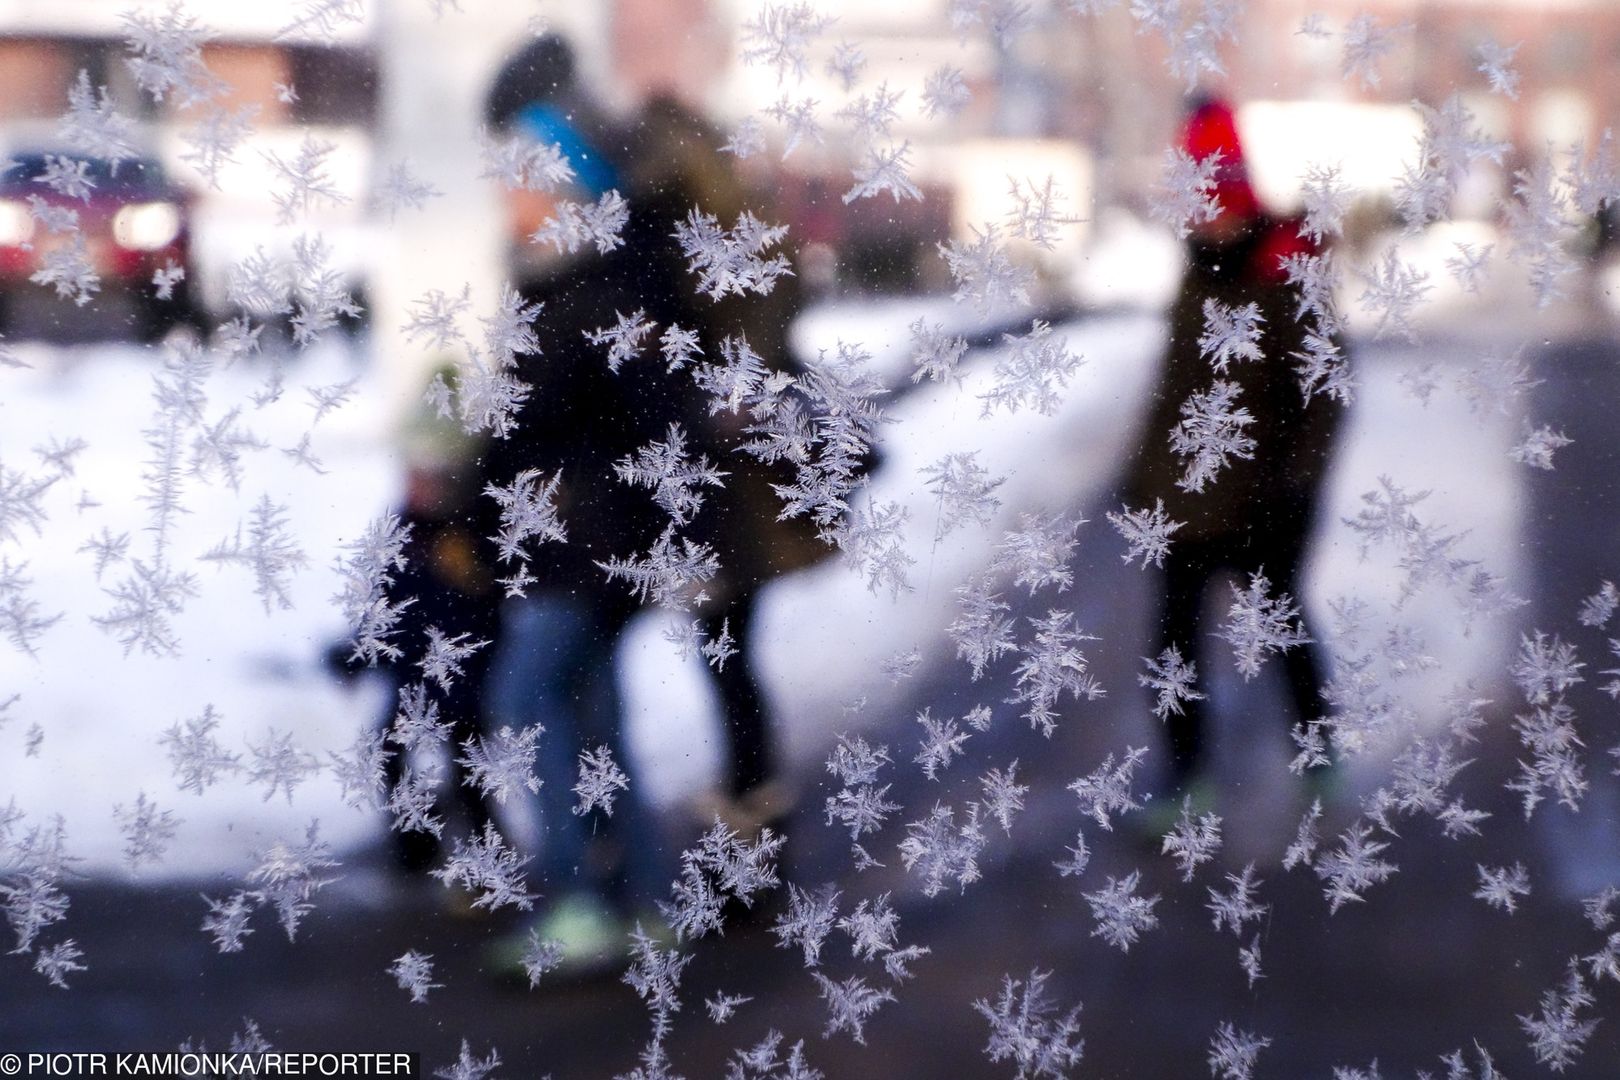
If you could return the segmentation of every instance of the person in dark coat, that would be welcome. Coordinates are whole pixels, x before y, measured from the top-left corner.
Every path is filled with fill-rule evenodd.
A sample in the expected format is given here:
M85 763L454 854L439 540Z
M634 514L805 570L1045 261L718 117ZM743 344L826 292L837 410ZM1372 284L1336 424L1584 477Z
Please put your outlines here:
M1249 575L1264 571L1274 594L1284 590L1300 603L1303 568L1344 406L1323 393L1307 397L1295 369L1306 338L1297 288L1289 284L1282 262L1288 255L1315 254L1315 247L1299 233L1299 220L1280 220L1262 209L1250 185L1231 107L1215 99L1196 102L1184 127L1184 149L1199 162L1219 152L1216 191L1221 206L1217 217L1195 228L1187 244L1188 267L1168 316L1169 342L1139 450L1129 468L1123 494L1130 508L1151 510L1160 499L1170 520L1184 523L1171 536L1157 651L1175 647L1186 661L1198 655L1205 602L1218 599L1223 609L1231 596L1224 588L1212 599L1208 591L1226 576L1241 589L1249 584ZM1188 461L1173 450L1170 435L1183 418L1183 404L1196 394L1210 390L1217 377L1198 344L1206 328L1205 303L1211 299L1235 309L1254 302L1262 318L1258 359L1235 359L1221 377L1241 387L1235 403L1254 417L1246 432L1257 444L1250 459L1232 456L1199 493L1184 488ZM1172 786L1185 789L1204 765L1207 747L1204 701L1194 698L1166 716ZM1317 648L1306 646L1286 650L1281 658L1298 723L1308 724L1322 717L1323 666Z
M715 411L711 399L684 370L669 379L643 383L639 392L651 416L678 422L688 437L690 455L703 454L726 474L723 488L709 491L702 509L681 533L711 547L721 568L704 589L709 599L697 609L705 638L713 643L724 633L733 640L737 654L708 666L719 699L725 747L725 791L717 810L742 829L780 822L790 798L778 775L769 706L753 665L755 613L761 588L773 578L827 557L830 551L807 518L777 520L784 506L774 487L794 482L794 470L785 463L766 464L741 450L750 420L746 412ZM633 150L626 172L631 193L631 222L618 261L629 273L629 291L662 329L674 325L697 332L705 359L718 359L723 339L741 336L772 372L793 376L802 373L789 348L788 331L800 303L796 279L780 278L769 293L711 299L701 295L674 233L695 209L710 213L728 228L751 205L714 128L671 98L655 98L642 109L630 139ZM640 379L646 370L624 374Z
M646 491L618 480L613 465L667 435L671 422L681 426L691 460L703 456L725 474L722 488L706 490L704 506L677 534L712 548L720 571L702 587L707 598L694 612L708 641L728 633L737 654L710 666L722 710L727 794L743 806L737 816L773 817L781 800L765 697L753 669L751 632L758 589L773 577L823 557L829 550L806 520L776 521L782 505L771 485L792 482L792 470L739 452L750 420L745 413L716 412L687 367L670 371L653 337L637 356L612 372L603 346L588 345L586 335L612 325L618 316L639 312L661 333L674 325L695 333L703 360L718 360L723 339L741 335L770 369L796 375L786 335L797 306L792 279L780 280L770 294L712 300L700 295L674 233L697 208L729 225L748 206L712 127L670 99L652 100L619 137L617 177L631 209L616 249L554 258L524 282L524 300L545 305L536 325L541 347L519 370L532 390L513 437L493 443L483 462L487 483L504 484L523 469L562 470L560 516L569 531L568 543L546 548L534 571L546 586L586 599L604 636L622 628L638 606L626 586L608 581L599 564L647 552L671 520Z
M763 823L779 799L765 698L752 669L750 632L757 589L798 552L822 547L807 524L775 522L780 505L769 485L792 477L736 452L749 418L712 411L689 366L671 369L655 336L675 326L696 334L700 362L719 359L724 338L742 334L771 368L788 369L786 334L794 309L790 284L769 296L713 301L698 295L675 232L697 207L731 225L745 206L743 194L710 126L672 101L654 101L621 128L603 125L560 75L543 98L510 110L511 127L563 147L576 171L574 190L558 195L588 204L612 190L624 196L630 213L611 251L526 244L511 265L525 303L543 305L533 327L540 347L519 360L517 377L531 388L510 437L491 440L479 465L483 488L506 486L528 469L558 480L554 499L567 541L540 545L531 555L526 595L506 601L490 686L491 710L499 723L546 725L540 744L541 812L546 833L537 876L561 896L539 932L551 937L550 925L603 928L603 903L627 918L669 880L657 878L654 832L623 746L623 718L612 661L618 640L644 598L603 571L605 563L646 555L672 521L647 490L621 481L614 466L681 425L690 460L702 455L727 474L722 489L707 489L704 507L675 535L711 546L722 566L691 611L710 641L728 632L738 652L711 666L723 711L729 793ZM578 754L604 745L633 778L611 818L574 816L571 805ZM657 332L619 365L610 365L607 346L590 342L593 334L638 311ZM483 499L478 532L493 537L500 526L495 501ZM517 207L542 222L557 211L550 207Z
M634 762L627 754L623 708L614 663L616 645L637 607L634 596L607 580L598 563L647 549L659 534L658 512L648 499L614 480L613 463L646 442L655 418L630 374L616 375L585 336L635 308L625 270L591 246L569 253L530 241L529 235L567 199L586 204L621 186L622 134L590 101L576 82L571 48L550 34L519 51L498 75L488 100L487 119L498 136L516 133L561 148L574 172L574 183L560 192L508 191L512 252L507 271L525 306L539 305L532 327L538 348L518 357L517 378L529 388L513 429L505 438L489 438L479 456L472 528L483 539L482 555L503 579L522 572L528 580L498 605L500 623L486 690L492 722L521 730L541 725L536 761L541 841L533 882L545 898L533 930L564 947L564 965L586 970L617 963L628 941L625 930L668 882L659 869L661 847ZM487 492L511 485L529 469L555 484L551 501L567 536L562 542L529 540L524 567L497 559L500 506ZM575 813L581 755L605 751L628 781L611 809ZM498 972L520 971L527 934L497 942L491 962Z
M393 602L407 601L393 634L403 651L399 659L381 658L378 664L392 690L381 726L393 733L402 689L413 683L425 683L428 698L435 704L451 750L447 781L466 828L477 835L493 817L489 800L472 785L459 759L464 743L489 732L483 692L497 626L497 589L479 549L481 540L469 526L475 469L468 443L451 426L421 415L405 431L406 489L397 517L410 534L402 550L404 565L386 591ZM461 663L462 671L446 687L426 681L417 661L425 654L430 627L453 639L465 634L464 643L484 643ZM425 830L395 830L391 833L397 867L410 874L425 874L439 860L440 838ZM391 739L385 771L388 792L394 792L411 764L409 748ZM355 662L346 644L337 647L333 665L345 674L353 674Z

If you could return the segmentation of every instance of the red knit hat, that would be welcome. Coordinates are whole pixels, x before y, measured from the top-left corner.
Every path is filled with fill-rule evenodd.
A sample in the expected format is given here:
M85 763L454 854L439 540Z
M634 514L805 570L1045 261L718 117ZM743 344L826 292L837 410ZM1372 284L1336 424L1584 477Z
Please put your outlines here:
M1202 162L1212 154L1220 153L1220 163L1217 169L1215 192L1224 214L1233 214L1245 219L1259 216L1259 204L1249 181L1242 146L1237 129L1235 113L1227 103L1218 99L1204 99L1191 110L1183 130L1182 141L1183 149L1197 161Z

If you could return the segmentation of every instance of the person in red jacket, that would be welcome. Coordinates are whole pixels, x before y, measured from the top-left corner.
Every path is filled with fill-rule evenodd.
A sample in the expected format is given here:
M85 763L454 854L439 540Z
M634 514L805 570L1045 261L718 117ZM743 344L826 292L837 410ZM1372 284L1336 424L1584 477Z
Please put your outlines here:
M1233 110L1226 102L1205 98L1192 103L1182 134L1183 149L1200 163L1218 154L1213 193L1220 206L1213 219L1197 225L1187 240L1187 270L1169 314L1169 342L1140 447L1129 468L1123 494L1129 508L1152 510L1161 499L1168 518L1184 524L1171 536L1156 652L1174 648L1190 663L1213 627L1200 634L1206 602L1218 602L1223 612L1233 598L1225 587L1209 597L1211 587L1224 580L1244 589L1253 574L1264 572L1272 597L1284 591L1301 603L1302 573L1342 412L1342 402L1309 391L1299 372L1307 334L1297 286L1290 284L1284 260L1318 251L1300 231L1300 220L1275 217L1262 207L1251 184ZM1232 455L1203 483L1189 484L1189 456L1173 446L1172 433L1183 423L1190 398L1211 391L1218 379L1238 387L1233 404L1253 417L1243 431L1255 444L1248 458ZM1195 697L1165 715L1172 785L1179 795L1193 788L1207 757L1205 702ZM1258 316L1257 357L1230 359L1218 373L1200 340L1206 336L1209 300L1236 311L1253 303ZM1323 719L1323 668L1318 652L1307 644L1285 650L1281 658L1297 724L1309 726Z

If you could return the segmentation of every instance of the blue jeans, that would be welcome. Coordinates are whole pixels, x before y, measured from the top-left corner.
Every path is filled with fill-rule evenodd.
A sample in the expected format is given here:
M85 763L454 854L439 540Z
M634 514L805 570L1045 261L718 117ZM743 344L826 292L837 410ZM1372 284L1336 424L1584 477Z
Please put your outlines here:
M495 727L510 725L516 731L539 722L545 729L538 741L536 772L542 784L538 797L542 843L537 868L538 890L552 898L584 891L625 912L656 897L664 883L658 880L659 845L636 772L624 749L624 715L613 661L623 621L603 615L580 596L559 592L538 592L504 602L499 646L491 664L486 702ZM605 745L630 780L629 788L618 793L611 817L596 809L585 815L573 814L580 754Z

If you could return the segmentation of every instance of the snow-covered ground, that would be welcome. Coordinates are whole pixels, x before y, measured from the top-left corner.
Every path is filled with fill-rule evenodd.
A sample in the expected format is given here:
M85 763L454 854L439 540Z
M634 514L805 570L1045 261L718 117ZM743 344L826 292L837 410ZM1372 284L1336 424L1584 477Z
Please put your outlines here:
M42 608L63 618L42 637L37 659L0 649L0 699L22 695L0 718L0 807L11 796L32 821L60 813L82 872L123 874L115 808L145 793L183 822L164 865L143 871L148 878L240 872L271 839L298 837L313 818L337 851L381 834L382 817L345 807L329 773L310 779L290 800L229 779L199 796L177 790L159 736L171 725L213 706L221 718L220 739L234 752L283 733L319 757L344 749L384 706L376 686L340 687L321 671L318 657L344 630L335 604L337 553L396 500L399 469L389 439L381 373L334 343L292 361L285 397L262 410L248 402L267 372L242 363L210 377L210 422L235 405L269 449L248 455L240 490L189 480L175 546L189 560L232 534L262 493L285 505L309 562L294 580L291 609L265 611L244 569L197 563L199 593L176 623L183 650L175 659L128 654L91 621L111 605L102 589L120 576L116 565L97 584L92 557L78 547L103 529L131 533L133 556L147 554L140 480L157 352L125 346L18 349L33 370L0 370L0 465L35 471L34 447L76 436L88 441L75 472L46 493L50 522L0 552L26 566ZM1084 510L1083 540L1110 527L1100 517L1120 456L1133 438L1164 340L1160 317L1144 313L1101 315L1055 329L1084 360L1057 415L982 415L977 395L990 386L994 350L969 355L962 383L930 384L896 397L872 496L908 506L913 591L891 601L834 559L771 587L758 625L761 667L783 715L785 754L802 768L815 772L846 703L867 696L866 717L880 717L893 692L880 662L915 647L930 661L951 650L941 630L952 616L952 590L985 562L1002 529L1030 510ZM1457 395L1441 391L1424 407L1398 381L1419 361L1453 368L1479 359L1470 345L1415 352L1368 348L1359 356L1361 391L1332 480L1331 506L1311 570L1314 627L1329 626L1324 601L1342 594L1392 602L1397 586L1390 572L1359 558L1354 539L1340 522L1384 473L1409 489L1429 489L1424 516L1467 535L1460 549L1525 592L1517 559L1521 467L1508 458L1519 418L1475 415ZM703 670L674 656L655 612L635 623L620 653L631 716L631 746L658 801L673 802L707 785L719 756ZM801 348L861 341L890 386L907 384L907 326L921 315L940 320L961 310L942 298L841 303L809 313L798 328ZM1424 701L1465 678L1492 685L1510 648L1501 620L1480 622L1465 635L1451 607L1417 597L1402 613L1441 662L1442 676L1413 694ZM950 451L978 450L992 474L1007 476L996 526L960 529L935 543L936 508L917 471ZM357 377L354 396L311 429L310 387L326 387ZM1068 596L1087 631L1108 635L1086 615L1101 602L1082 579ZM283 453L307 432L326 473L319 476ZM24 755L35 724L42 736L34 753Z
M320 476L279 451L297 446L314 416L305 387L343 383L357 374L349 350L334 343L294 362L283 399L257 411L248 399L264 383L267 367L245 363L214 373L208 383L210 424L234 406L243 406L243 421L270 449L246 455L240 490L188 478L174 546L181 566L233 535L262 493L285 505L309 565L292 579L292 608L265 612L248 573L234 566L195 563L200 593L174 622L183 651L171 659L129 653L91 621L113 606L101 588L117 583L128 565L111 565L98 586L93 556L78 548L104 529L130 535L132 557L150 556L141 475L147 452L141 432L153 422L152 379L162 362L157 351L125 346L19 347L34 370L6 371L0 409L0 459L9 470L37 467L31 448L78 436L90 445L76 460L75 474L56 483L44 499L50 518L39 536L26 536L4 554L25 561L43 610L63 616L42 638L36 659L9 649L0 654L0 698L22 695L5 715L5 785L31 817L60 813L66 818L69 848L90 872L112 867L121 857L112 806L132 804L141 791L183 821L163 873L205 872L234 862L255 847L321 817L325 834L340 843L364 833L367 823L329 811L337 788L321 779L298 791L292 806L281 795L270 801L242 784L219 784L200 796L176 791L159 737L169 726L213 706L221 717L221 738L235 753L278 732L319 755L344 747L363 706L317 672L320 649L342 633L333 567L339 548L396 499L397 472L378 414L366 406L370 376L362 376L353 399L314 426L310 448L328 472ZM28 729L37 723L44 736L33 756L24 757Z

